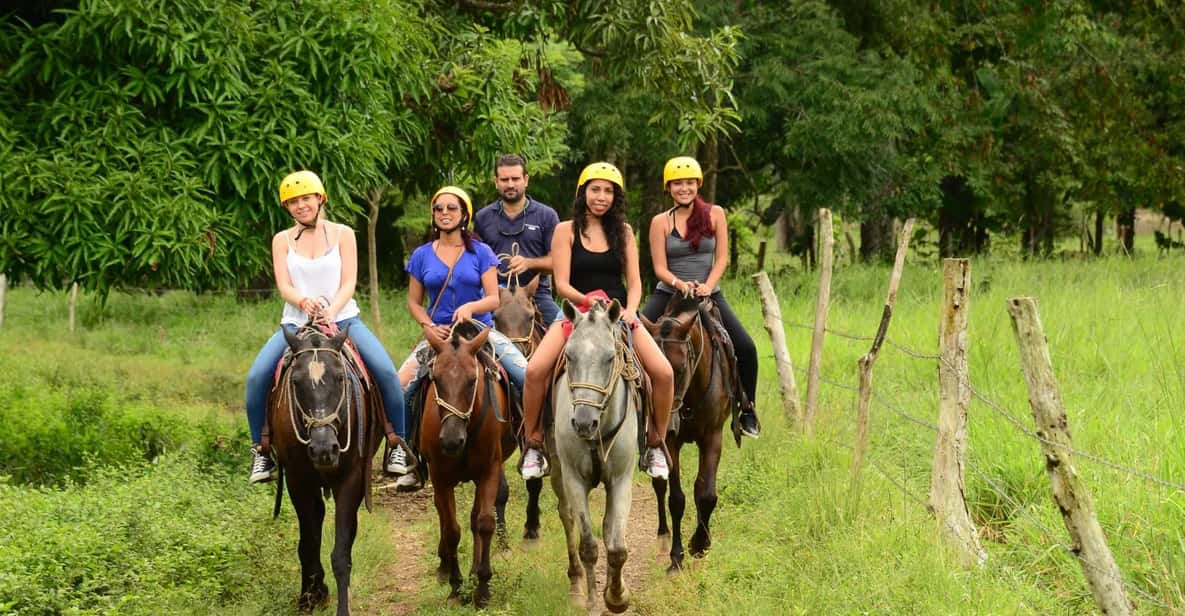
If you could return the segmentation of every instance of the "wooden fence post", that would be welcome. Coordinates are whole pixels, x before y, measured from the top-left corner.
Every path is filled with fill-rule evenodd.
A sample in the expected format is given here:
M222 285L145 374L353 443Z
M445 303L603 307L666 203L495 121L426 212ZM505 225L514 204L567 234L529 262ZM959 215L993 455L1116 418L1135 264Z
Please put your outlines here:
M819 210L820 242L822 246L822 257L820 279L808 372L806 400L802 429L809 436L813 436L818 396L820 370L830 293L834 247L834 238L832 230L831 210L824 208Z
M1071 455L1072 443L1068 422L1051 362L1046 340L1035 299L1029 296L1008 299L1008 307L1021 356L1023 372L1028 386L1030 403L1044 456L1046 470L1052 485L1053 496L1072 540L1072 551L1079 559L1098 608L1106 615L1129 614L1135 609L1127 596L1121 575L1096 516L1092 496L1077 475Z
M7 282L7 276L4 274L0 274L0 328L2 328L4 322L6 303L6 294L8 285Z
M757 256L757 271L764 271L767 244L767 240L762 239L759 244Z
M68 313L68 326L69 332L73 333L75 331L77 298L79 290L79 286L77 282L73 282L69 296Z
M791 360L787 348L780 307L772 285L766 272L760 271L752 277L759 289L765 327L770 337L781 388L784 414L786 418L801 422L798 393Z
M988 555L979 542L978 531L971 519L965 500L965 463L968 411L971 396L969 387L967 330L970 284L970 265L968 259L943 259L944 298L940 320L940 359L938 375L940 393L938 429L934 453L928 508L935 516L939 526L966 557L966 562L982 566Z
M857 436L854 451L852 474L854 479L853 484L857 483L863 468L865 455L868 448L869 432L872 367L881 346L886 336L904 265L905 258L915 222L911 217L903 225L883 311L876 335L869 351L858 360L860 378L859 385L859 396L857 420Z

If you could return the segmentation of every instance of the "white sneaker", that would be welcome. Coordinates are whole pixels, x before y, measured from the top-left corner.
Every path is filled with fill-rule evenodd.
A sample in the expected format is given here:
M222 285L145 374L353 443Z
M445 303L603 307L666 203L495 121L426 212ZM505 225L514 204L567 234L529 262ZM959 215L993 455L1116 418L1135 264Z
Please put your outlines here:
M522 470L522 475L524 479L542 478L547 474L548 466L546 459L539 450L530 447L524 455Z
M401 445L397 445L390 450L385 463L385 471L391 474L401 475L409 473L416 465L414 457L409 455L405 448Z
M669 470L665 456L660 448L654 447L647 450L647 462L646 473L653 478L666 480L669 476Z
M396 492L407 492L419 490L422 487L418 475L413 472L409 472L402 475L395 481Z
M254 457L249 478L249 483L253 484L267 482L274 480L278 473L277 465L267 456L263 455L257 451L253 452Z

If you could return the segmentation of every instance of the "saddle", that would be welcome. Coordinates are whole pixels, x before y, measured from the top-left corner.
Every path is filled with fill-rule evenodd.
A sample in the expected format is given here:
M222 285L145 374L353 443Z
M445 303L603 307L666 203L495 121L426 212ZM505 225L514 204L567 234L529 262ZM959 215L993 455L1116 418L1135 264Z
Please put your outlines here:
M712 299L708 298L699 304L699 317L714 349L713 361L720 361L724 358L729 357L736 358L736 353L732 340L723 324L723 319L718 306ZM740 412L749 406L750 402L740 381L739 371L733 362L724 372L728 381L727 385L731 394L732 403L730 428L736 443L739 448L742 442L742 437L739 419Z

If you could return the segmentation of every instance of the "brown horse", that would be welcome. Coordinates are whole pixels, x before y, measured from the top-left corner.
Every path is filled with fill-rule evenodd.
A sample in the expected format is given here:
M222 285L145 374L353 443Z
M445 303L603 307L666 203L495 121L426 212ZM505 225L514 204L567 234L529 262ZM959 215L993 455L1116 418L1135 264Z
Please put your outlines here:
M322 526L325 515L324 495L332 494L335 501L335 538L331 561L338 590L337 615L349 614L349 587L352 562L351 548L356 535L358 507L369 494L370 464L381 442L382 401L376 387L363 388L360 379L352 373L343 348L348 334L345 330L329 338L309 326L295 334L284 331L292 356L278 383L269 394L267 405L270 446L280 466L274 515L278 515L285 472L288 476L288 493L298 516L300 534L298 553L301 565L301 591L297 606L306 612L329 600L320 557Z
M525 286L516 285L517 277L513 277L510 288L500 288L500 303L494 314L496 329L510 339L528 359L540 342L545 331L540 325L542 318L537 309L533 299L539 281L538 276ZM525 480L528 494L524 539L533 540L539 538L539 498L543 484L542 477ZM500 486L496 502L496 531L502 543L506 546L505 507L509 497L509 487L504 479ZM513 430L516 435L522 434L522 413L512 413ZM519 438L518 446L524 445Z
M450 600L458 599L462 581L458 558L460 531L456 518L455 487L463 481L473 481L475 485L474 501L470 518L474 541L471 574L478 579L472 600L479 609L486 605L490 596L489 581L491 577L490 548L495 526L494 506L499 487L506 484L502 464L515 447L514 434L507 419L508 403L504 389L495 383L488 364L477 356L491 331L462 323L456 326L447 341L430 334L428 340L436 354L431 370L419 430L419 450L428 465L429 476L434 487L434 501L440 524L438 577L449 582L452 589Z
M707 312L709 300L676 296L670 301L664 314L656 324L642 319L673 367L676 396L671 408L679 414L674 414L665 440L671 459L669 480L671 524L673 531L670 552L670 571L681 569L684 558L681 524L685 508L685 497L680 481L680 449L684 444L695 443L699 449L699 464L694 491L698 523L690 542L692 557L700 557L711 547L710 518L717 502L716 477L722 450L722 429L735 404L731 384L736 366L722 349L713 344L708 328L716 326ZM651 479L657 497L660 537L668 535L665 499L668 481Z

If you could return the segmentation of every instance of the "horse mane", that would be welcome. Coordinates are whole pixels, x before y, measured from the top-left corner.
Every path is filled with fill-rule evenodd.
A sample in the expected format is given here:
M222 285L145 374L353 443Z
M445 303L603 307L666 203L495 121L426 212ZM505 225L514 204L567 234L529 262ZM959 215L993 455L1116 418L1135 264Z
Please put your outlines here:
M462 321L454 324L450 341L454 349L457 349L462 340L471 340L481 332L481 328L475 323L471 321Z

